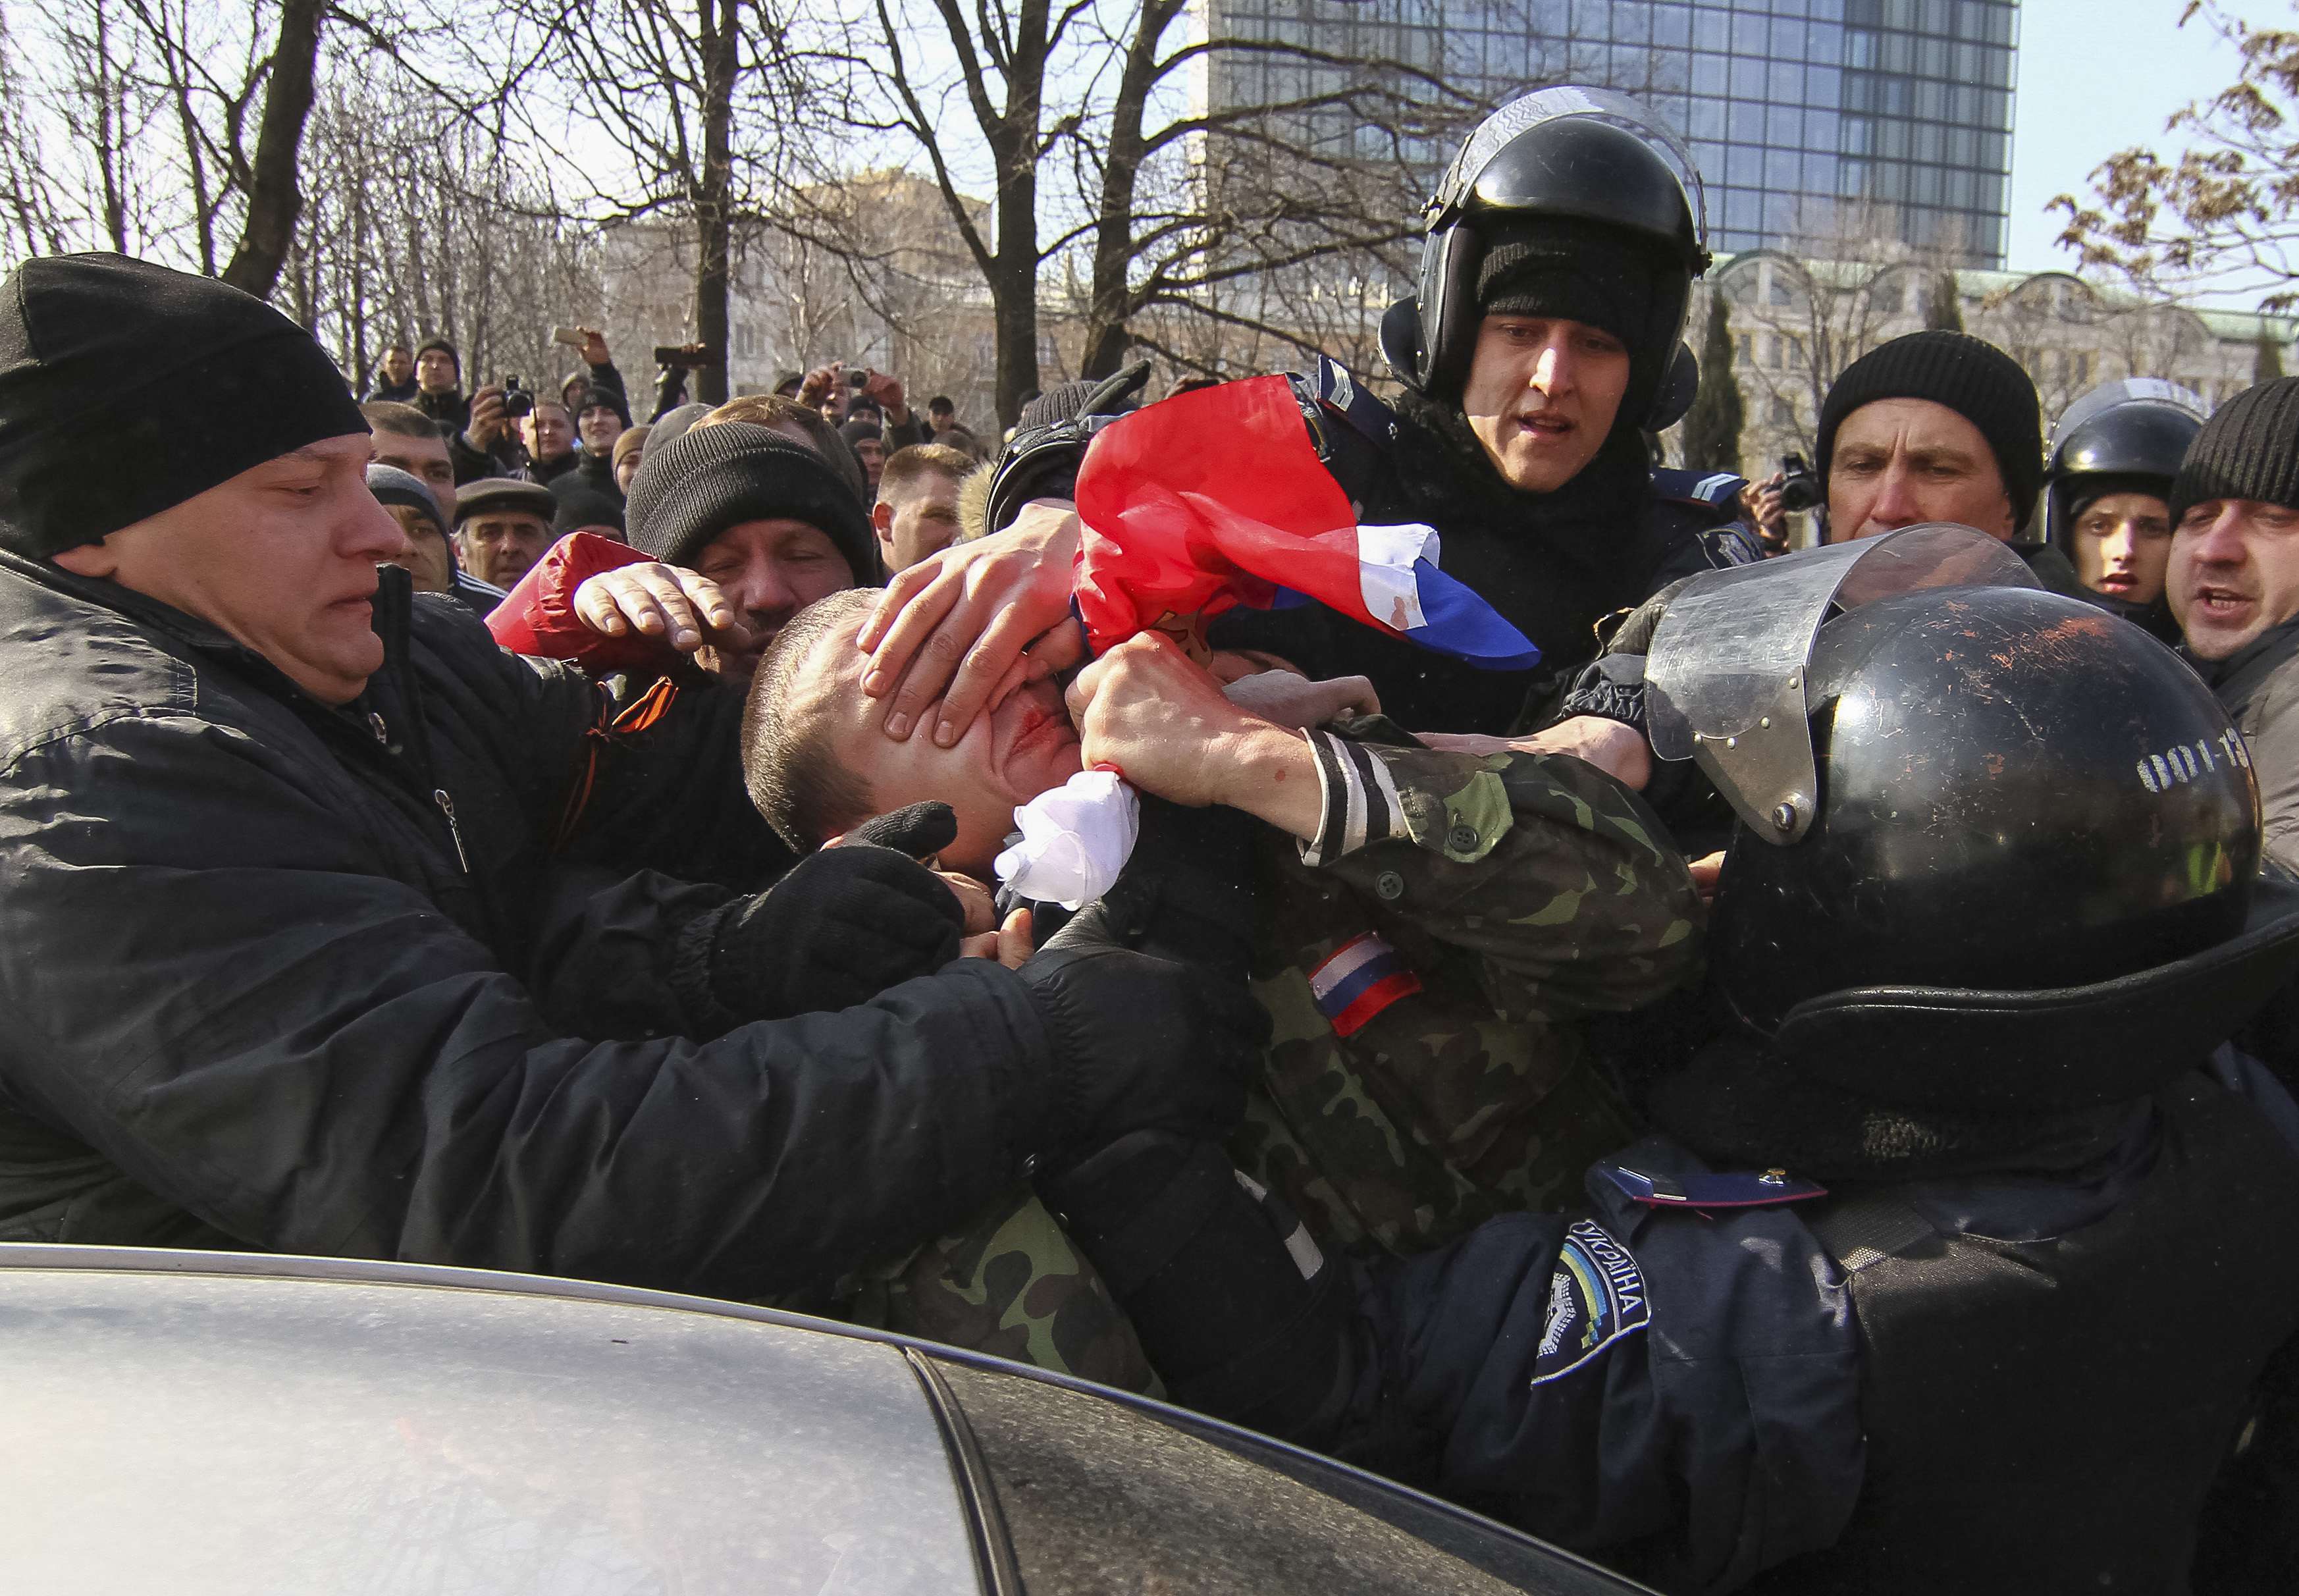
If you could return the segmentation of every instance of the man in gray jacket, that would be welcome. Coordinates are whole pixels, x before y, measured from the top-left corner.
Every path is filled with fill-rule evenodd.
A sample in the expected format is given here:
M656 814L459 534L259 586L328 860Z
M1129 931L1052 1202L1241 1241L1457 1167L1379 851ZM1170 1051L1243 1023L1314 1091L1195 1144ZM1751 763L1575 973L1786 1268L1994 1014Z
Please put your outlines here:
M112 254L30 261L0 287L0 1239L243 1247L535 1270L748 1297L817 1283L954 1227L1029 1169L1055 1167L1095 1135L1149 1119L1223 1130L1238 1109L1256 1010L1180 966L1108 944L955 960L962 914L944 885L893 848L826 849L755 897L647 870L668 845L719 837L734 878L764 827L726 780L740 702L726 693L686 693L640 731L612 721L600 692L570 668L503 654L462 607L378 566L402 535L365 486L369 428L332 364L303 328L237 290ZM206 393L213 425L186 420L178 395ZM834 1012L838 982L877 997Z

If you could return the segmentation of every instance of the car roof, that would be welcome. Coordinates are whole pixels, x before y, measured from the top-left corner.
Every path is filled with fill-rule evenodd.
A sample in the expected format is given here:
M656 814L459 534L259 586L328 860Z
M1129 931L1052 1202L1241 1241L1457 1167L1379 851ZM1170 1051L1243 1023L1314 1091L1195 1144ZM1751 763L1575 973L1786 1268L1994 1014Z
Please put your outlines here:
M898 1348L644 1301L610 1301L353 1272L36 1268L15 1259L0 1281L0 1428L15 1474L0 1584L22 1591L218 1592L456 1590L950 1592L975 1586L975 1549L934 1415Z
M1581 1559L1331 1459L1152 1401L984 1356L743 1304L585 1282L419 1265L270 1255L0 1243L0 1455L34 1462L11 1493L12 1534L0 1543L0 1587L112 1593L462 1590L892 1592L1103 1590L1121 1560L1164 1591L1346 1592L1423 1589L1609 1592L1640 1589Z

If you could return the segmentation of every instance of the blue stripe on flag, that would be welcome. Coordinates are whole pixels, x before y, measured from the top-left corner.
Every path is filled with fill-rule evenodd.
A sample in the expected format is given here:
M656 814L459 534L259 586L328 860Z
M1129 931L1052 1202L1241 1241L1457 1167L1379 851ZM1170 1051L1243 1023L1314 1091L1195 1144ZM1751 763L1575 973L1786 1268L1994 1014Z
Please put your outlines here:
M1403 962L1394 951L1384 946L1377 956L1367 960L1315 999L1318 1009L1330 1020L1343 1012L1369 988L1404 969Z

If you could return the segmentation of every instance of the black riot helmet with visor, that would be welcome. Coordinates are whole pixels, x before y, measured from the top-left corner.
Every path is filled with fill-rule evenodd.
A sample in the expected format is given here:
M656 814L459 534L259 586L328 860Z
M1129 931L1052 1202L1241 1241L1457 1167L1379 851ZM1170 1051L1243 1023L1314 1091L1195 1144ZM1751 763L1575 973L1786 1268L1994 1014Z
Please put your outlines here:
M1656 754L1697 760L1741 818L1719 881L1709 947L1714 986L1734 1016L1799 1073L1874 1101L2013 1112L2115 1103L2154 1088L2167 1068L2188 1068L2258 1011L2299 965L2299 885L2262 872L2260 803L2245 744L2208 688L2168 648L2080 600L2045 592L2003 544L1969 528L1927 524L1747 567L1700 574L1672 597L1646 660L1646 716Z
M1622 421L1655 430L1672 423L1690 403L1697 370L1681 342L1693 283L1709 266L1702 182L1687 150L1642 104L1612 90L1562 86L1523 96L1494 112L1466 141L1426 208L1426 232L1416 295L1392 305L1382 328L1382 352L1402 382L1432 400L1448 403L1459 400L1474 350L1495 250L1548 246L1564 262L1625 250L1642 278L1635 292L1614 296L1625 325L1607 326L1630 349L1632 379Z
M2138 492L2168 501L2180 462L2210 412L2202 397L2180 385L2156 378L2129 378L2096 387L2071 403L2053 428L2046 470L2043 529L2046 541L2071 557L2075 525L2083 503L2105 493Z

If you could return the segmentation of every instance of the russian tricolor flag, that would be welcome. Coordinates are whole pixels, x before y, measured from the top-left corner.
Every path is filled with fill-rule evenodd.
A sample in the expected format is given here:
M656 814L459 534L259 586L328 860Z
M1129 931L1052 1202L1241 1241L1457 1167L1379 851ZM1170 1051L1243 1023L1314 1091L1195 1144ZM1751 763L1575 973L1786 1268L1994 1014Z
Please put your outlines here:
M1175 395L1114 422L1095 436L1079 472L1075 501L1084 528L1075 577L1076 604L1097 653L1145 629L1189 629L1237 603L1264 609L1311 598L1380 630L1490 669L1523 669L1540 659L1535 646L1472 590L1440 570L1437 534L1426 526L1360 526L1344 493L1317 459L1288 379L1270 375Z
M1423 990L1422 982L1384 939L1368 931L1345 943L1308 975L1313 1000L1337 1035L1349 1037L1396 1002Z

